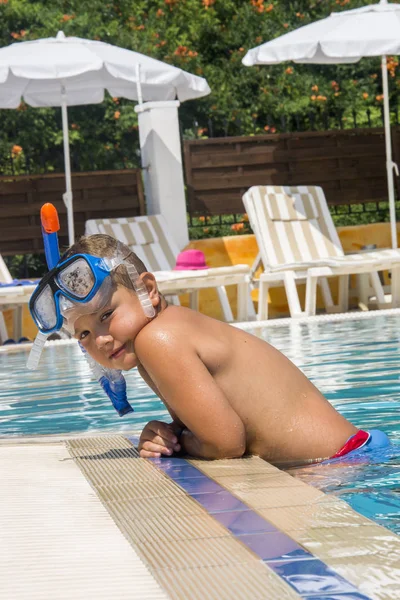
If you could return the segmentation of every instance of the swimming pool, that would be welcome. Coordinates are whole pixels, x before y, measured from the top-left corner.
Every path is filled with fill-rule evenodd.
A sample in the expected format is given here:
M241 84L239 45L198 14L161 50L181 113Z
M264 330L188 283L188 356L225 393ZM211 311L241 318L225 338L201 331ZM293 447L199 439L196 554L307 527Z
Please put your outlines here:
M393 447L374 464L360 465L349 462L331 466L316 465L291 470L292 474L328 493L339 495L361 513L396 532L400 533L400 316L378 313L371 318L336 320L316 319L311 322L272 322L266 327L253 327L252 331L278 348L299 366L340 412L357 426L364 429L381 428L390 436L394 443ZM97 382L91 380L89 369L76 344L54 344L45 349L39 371L30 372L25 369L28 348L17 347L0 352L0 437L108 431L129 432L140 430L149 419L168 419L167 411L135 371L127 373L129 398L136 411L120 419L107 398L103 396Z

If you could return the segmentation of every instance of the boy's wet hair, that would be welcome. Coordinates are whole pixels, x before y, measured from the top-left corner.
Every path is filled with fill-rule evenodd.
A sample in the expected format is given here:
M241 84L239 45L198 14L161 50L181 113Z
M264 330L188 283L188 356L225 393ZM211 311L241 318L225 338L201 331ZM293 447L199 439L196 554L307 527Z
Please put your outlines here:
M122 253L125 260L133 264L139 275L148 271L144 264L135 253L131 251L129 247L121 242L110 236L105 234L96 234L88 236L83 236L64 253L60 260L64 260L72 256L78 254L88 254L103 258L110 258L116 255L117 251ZM131 280L124 266L121 265L110 274L115 285L121 285L129 289L134 289Z

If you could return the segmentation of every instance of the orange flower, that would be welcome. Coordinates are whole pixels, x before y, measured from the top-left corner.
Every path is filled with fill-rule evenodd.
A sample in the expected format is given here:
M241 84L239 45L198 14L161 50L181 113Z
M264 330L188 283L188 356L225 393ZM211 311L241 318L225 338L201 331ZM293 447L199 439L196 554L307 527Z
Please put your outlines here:
M310 98L313 102L314 101L317 99L316 95L311 95Z
M18 156L22 153L23 149L22 147L18 145L14 145L11 151L13 159L14 158Z
M319 89L318 85L314 85L311 87L312 91L317 92L319 91Z
M60 22L66 22L75 18L75 15L72 15L64 14L60 20Z
M294 67L288 67L285 69L285 73L289 75L293 74L294 69L292 68Z
M202 2L206 10L215 3L215 0L202 0Z
M240 47L239 50L239 52L244 52L244 48L242 47Z
M203 228L203 232L206 233L208 233L210 231L208 227L207 228Z
M364 100L368 99L369 95L367 92L364 92L362 95Z
M267 124L265 127L264 125L264 130L268 132L270 129L270 128Z
M198 128L197 133L200 137L201 136L205 133L207 132L207 128L203 128L205 127L201 128Z
M120 113L121 115L120 111L115 111L114 115L114 119L118 120L120 117Z
M264 10L266 11L264 12L268 12L267 13L272 11L274 7L273 4L269 4Z
M249 219L247 214L245 213L242 218L242 221L245 222L249 222Z
M270 133L276 133L276 128L275 127L271 127L270 131L272 132Z
M381 95L377 95L376 98L376 99L378 102L382 102L384 98L384 96L382 93Z
M283 26L285 29L289 27L289 24L288 23L284 23Z
M242 222L238 223L234 223L232 226L231 224L231 230L234 231L240 231L244 229L244 223Z
M262 42L262 38L261 36L257 36L255 40L255 42L259 44L260 43Z
M118 97L113 97L112 99L114 103L119 104L119 100Z
M134 29L139 30L143 30L145 29L145 25L142 24L138 26Z
M187 53L188 49L186 46L180 45L179 45L174 52L174 55L181 56L185 56Z
M14 39L18 39L20 38L20 34L15 32L13 32L12 31L11 36Z
M165 14L163 10L161 9L162 8L158 9L156 13L156 17L158 18L164 15Z
M204 223L205 221L205 217L204 216L200 216L199 219L200 222Z
M21 30L20 32L20 36L23 37L26 35L27 31L25 30Z
M74 123L71 124L71 129L75 130L79 130L80 128L80 126Z

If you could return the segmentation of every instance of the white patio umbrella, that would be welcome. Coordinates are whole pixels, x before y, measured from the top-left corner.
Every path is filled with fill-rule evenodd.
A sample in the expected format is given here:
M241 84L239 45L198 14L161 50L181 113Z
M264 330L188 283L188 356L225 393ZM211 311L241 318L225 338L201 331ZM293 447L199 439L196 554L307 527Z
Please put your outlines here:
M74 240L73 201L71 179L68 127L67 106L102 103L106 89L112 97L122 97L139 101L164 101L177 99L183 101L204 96L210 93L210 89L205 79L191 74L173 66L132 51L101 42L66 36L61 30L56 37L17 43L0 49L0 108L17 108L22 100L33 107L61 107L62 113L66 188L66 193L62 196L67 207L69 239L71 245Z
M354 63L365 57L382 56L381 62L384 102L384 116L388 189L390 214L392 247L397 249L397 238L393 170L399 175L398 167L392 159L387 65L386 56L400 54L400 4L390 4L385 0L380 0L379 4L370 5L357 9L336 13L332 13L329 17L303 27L249 50L242 61L245 66L260 64L275 64L286 61L293 61L299 63L316 63L321 64Z

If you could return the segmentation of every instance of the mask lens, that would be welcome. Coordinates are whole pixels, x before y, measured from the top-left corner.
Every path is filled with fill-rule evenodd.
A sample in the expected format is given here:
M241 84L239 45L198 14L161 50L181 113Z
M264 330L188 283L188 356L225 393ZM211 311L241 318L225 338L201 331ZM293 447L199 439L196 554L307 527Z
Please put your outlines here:
M55 327L57 322L57 313L52 291L49 285L46 285L45 287L35 300L34 311L40 329L49 330Z
M58 275L57 280L60 286L67 292L78 299L83 299L89 295L93 288L95 281L92 271L88 263L83 259L79 259L64 268Z

